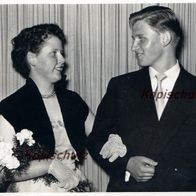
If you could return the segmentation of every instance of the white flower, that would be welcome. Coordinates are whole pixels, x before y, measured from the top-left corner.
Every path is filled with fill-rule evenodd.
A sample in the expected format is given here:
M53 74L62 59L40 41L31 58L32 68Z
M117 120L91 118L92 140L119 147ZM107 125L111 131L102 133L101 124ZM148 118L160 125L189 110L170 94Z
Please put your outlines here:
M21 146L25 141L26 141L29 146L32 146L35 142L32 136L33 134L33 132L27 129L23 129L18 133L16 135L17 140L19 140Z
M13 156L7 156L3 159L3 163L4 162L6 167L9 169L15 169L19 167L20 165L20 164L17 158Z
M1 141L0 144L0 160L1 160L6 156L11 156L13 153L12 149L13 147L11 143L9 143Z
M4 140L0 141L0 165L4 167L7 167L9 169L13 169L18 168L20 164L17 158L13 156L11 155L13 155L13 151L12 149L13 147L11 143L4 142L2 141Z

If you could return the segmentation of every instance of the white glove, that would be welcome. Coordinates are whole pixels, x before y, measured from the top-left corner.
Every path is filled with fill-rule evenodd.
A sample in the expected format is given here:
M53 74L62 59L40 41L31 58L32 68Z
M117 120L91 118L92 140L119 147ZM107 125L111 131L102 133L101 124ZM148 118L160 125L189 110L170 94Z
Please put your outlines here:
M99 154L102 155L102 156L104 159L109 158L109 162L113 162L114 161L119 157L123 157L127 153L127 149L125 145L123 144L122 140L118 134L110 134L108 138L108 140L103 146Z
M81 169L80 171L77 167L75 170L75 174L79 180L79 181L83 182L81 181L86 181L87 180L85 176L81 171Z
M64 158L60 161L64 162L62 163L71 169L74 170L76 169L75 162L77 160L78 160L76 152L71 146L70 148L66 149Z
M79 183L79 180L72 169L65 165L62 161L55 159L54 159L50 165L48 171L48 173L53 175L59 182L58 184L60 188L61 187L62 187L68 190L69 190L76 187Z

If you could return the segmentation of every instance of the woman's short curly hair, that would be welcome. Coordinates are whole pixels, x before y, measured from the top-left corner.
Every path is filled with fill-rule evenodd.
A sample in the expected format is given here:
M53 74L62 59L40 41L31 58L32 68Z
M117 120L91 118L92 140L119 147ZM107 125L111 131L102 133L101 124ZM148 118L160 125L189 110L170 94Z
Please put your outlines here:
M17 36L12 39L12 43L13 47L11 54L12 62L13 62L13 66L17 72L19 72L24 78L28 78L29 77L30 69L29 65L27 61L27 54L29 51L37 54L40 50L42 45L49 36L52 35L57 37L61 40L63 48L66 43L66 39L63 30L56 24L40 24L27 28L23 29Z

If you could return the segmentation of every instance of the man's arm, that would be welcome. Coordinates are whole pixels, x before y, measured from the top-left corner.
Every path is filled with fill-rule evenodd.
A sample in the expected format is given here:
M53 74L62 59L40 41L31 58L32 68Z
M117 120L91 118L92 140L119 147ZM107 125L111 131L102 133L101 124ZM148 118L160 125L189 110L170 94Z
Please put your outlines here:
M109 162L109 160L104 158L99 154L103 146L107 141L110 134L114 133L115 129L116 117L118 113L117 108L117 104L118 90L117 88L118 84L114 85L116 84L113 78L109 83L106 94L102 100L98 108L94 124L93 129L88 139L88 148L91 155L100 166L111 176L121 177L125 175L126 169L130 172L132 177L139 182L146 181L152 178L154 174L155 170L156 162L146 157L138 156L131 157L130 149L127 148L128 152L123 158L119 157L113 162Z
M118 91L117 91L114 79L112 79L109 83L107 90L107 91L100 104L97 110L97 114L96 115L95 120L92 131L88 138L88 148L89 152L93 158L110 176L114 176L118 177L124 175L125 173L127 163L129 159L129 158L128 154L121 158L121 157L117 158L113 163L109 162L108 159L103 159L101 155L99 154L103 146L107 141L110 134L115 133L116 128L115 128L117 108L117 96Z

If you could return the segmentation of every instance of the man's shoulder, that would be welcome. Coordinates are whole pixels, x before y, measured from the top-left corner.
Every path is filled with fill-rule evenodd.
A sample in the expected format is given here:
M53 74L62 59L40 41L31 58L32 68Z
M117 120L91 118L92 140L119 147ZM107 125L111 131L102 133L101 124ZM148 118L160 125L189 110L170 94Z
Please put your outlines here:
M187 77L194 81L196 80L196 76L189 72L185 70L185 73Z
M185 81L189 82L190 84L196 86L196 76L189 72L183 68L182 68L181 72L182 70L182 76L184 77Z
M142 69L135 71L127 73L120 75L117 76L112 78L110 82L117 83L125 82L129 82L134 81L135 83L138 79L138 81L142 79L142 77L146 76L146 75L148 72L148 68L142 68Z

